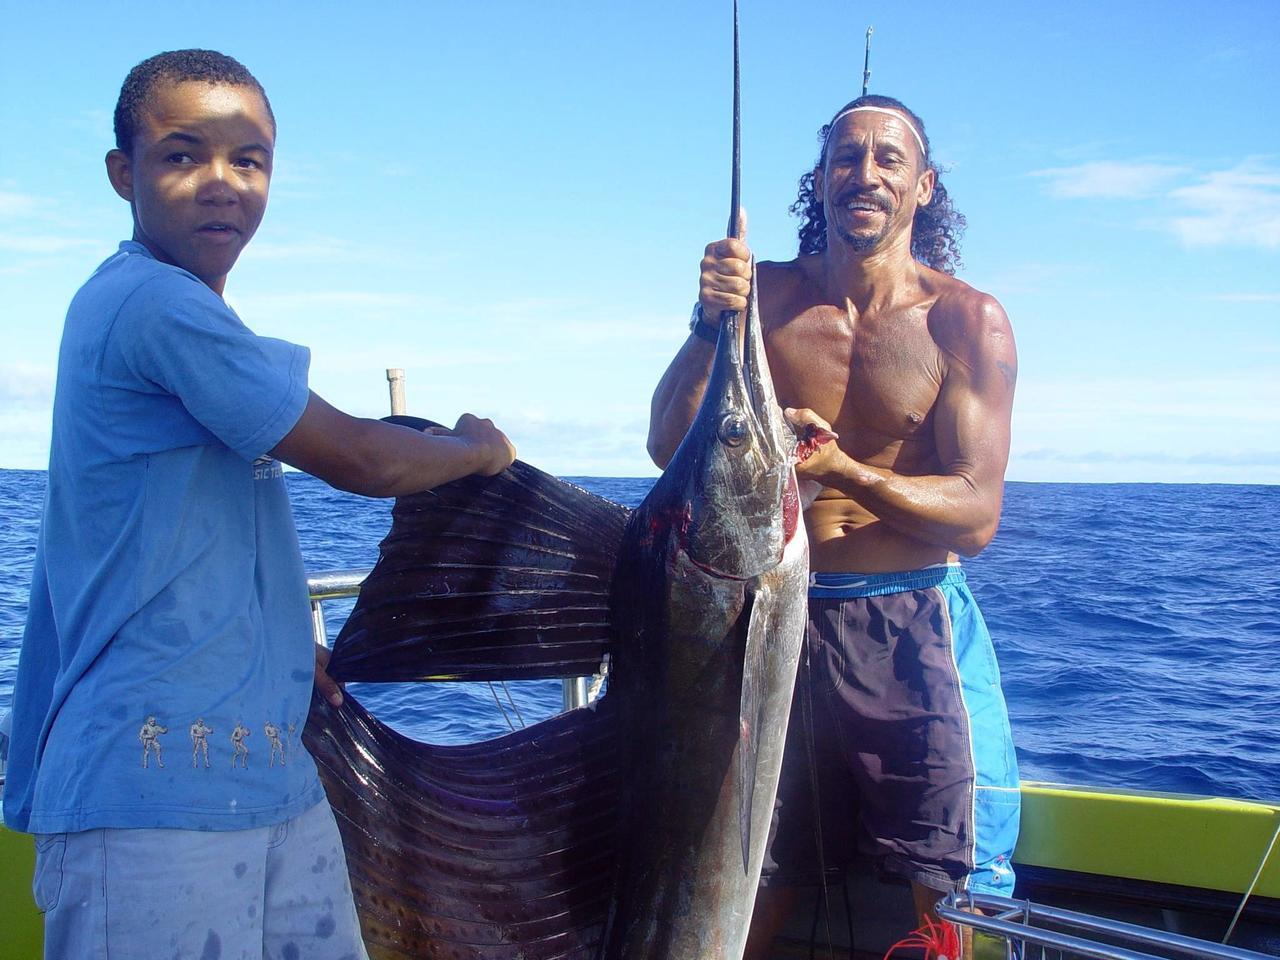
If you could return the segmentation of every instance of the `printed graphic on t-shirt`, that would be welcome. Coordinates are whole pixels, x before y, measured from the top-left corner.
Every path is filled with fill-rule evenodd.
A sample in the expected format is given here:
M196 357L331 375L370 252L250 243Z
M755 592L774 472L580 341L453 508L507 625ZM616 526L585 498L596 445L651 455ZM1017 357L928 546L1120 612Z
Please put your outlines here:
M205 725L203 718L199 718L189 727L190 737L193 745L192 752L192 767L198 767L198 758L202 757L204 768L210 768L209 749L207 738L209 734L215 731L211 728Z
M164 763L162 757L162 745L158 737L168 732L167 728L158 724L155 716L148 716L145 722L139 731L139 738L143 746L142 759L142 768L148 768L150 755L154 751L158 766L164 768Z
M264 732L268 740L270 749L269 767L275 766L277 755L281 766L285 765L286 760L285 753L285 748L280 736L280 730L273 722L269 721L264 724Z
M269 747L268 768L285 767L292 752L302 748L299 732L299 718L282 724L271 720L265 721L262 729ZM156 715L148 715L137 734L142 745L141 767L150 768L153 756L157 767L164 768L162 735L168 734L168 728L159 722ZM217 753L216 741L212 748L209 738L217 729L207 724L204 717L199 717L187 727L192 746L191 768L211 768L211 753ZM251 751L245 741L251 736L251 729L238 720L228 737L232 746L231 766L247 769Z
M247 761L250 751L244 742L246 738L250 736L250 730L238 721L231 734L233 749L232 766L235 767L238 763L242 768L247 768Z
M258 481L271 480L281 478L283 474L280 462L264 454L253 461L253 480Z

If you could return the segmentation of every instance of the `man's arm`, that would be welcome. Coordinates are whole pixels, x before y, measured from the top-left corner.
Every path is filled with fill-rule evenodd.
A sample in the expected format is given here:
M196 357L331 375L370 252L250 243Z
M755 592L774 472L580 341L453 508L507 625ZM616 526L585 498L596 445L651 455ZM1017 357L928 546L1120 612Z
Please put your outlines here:
M647 448L654 463L661 468L666 467L691 425L702 400L715 351L714 344L691 333L660 380L651 403L651 415ZM742 312L746 310L751 281L751 254L744 241L727 238L707 245L701 265L699 300L706 324L718 328L720 314L725 311ZM744 219L739 228L744 232Z
M661 378L651 402L651 411L647 449L654 463L663 470L673 457L694 419L706 388L715 346L691 334Z
M452 432L423 432L373 419L354 418L340 411L312 392L300 420L271 452L272 456L315 476L340 489L372 497L387 497L419 492L468 475L497 475L515 459L515 448L491 422L464 413Z
M934 432L941 473L933 476L905 476L855 461L833 444L824 445L808 461L797 466L797 474L843 492L888 525L913 538L971 556L989 544L998 526L1010 440L1010 424L1016 372L1016 350L1009 322L1001 306L990 296L976 295L942 308L955 313L939 318L939 342L947 357L947 368L934 412ZM810 411L795 411L795 421L823 423Z

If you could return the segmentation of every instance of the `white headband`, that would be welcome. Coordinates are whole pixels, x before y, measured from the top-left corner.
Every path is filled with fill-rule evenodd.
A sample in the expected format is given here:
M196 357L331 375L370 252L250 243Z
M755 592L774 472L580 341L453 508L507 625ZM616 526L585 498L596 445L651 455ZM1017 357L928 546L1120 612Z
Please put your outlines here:
M829 137L839 120L848 115L859 112L872 112L896 118L905 124L912 134L919 148L922 159L927 160L927 152L921 136L912 122L902 111L896 109L869 105L861 105L852 107L839 113L830 123L827 136Z

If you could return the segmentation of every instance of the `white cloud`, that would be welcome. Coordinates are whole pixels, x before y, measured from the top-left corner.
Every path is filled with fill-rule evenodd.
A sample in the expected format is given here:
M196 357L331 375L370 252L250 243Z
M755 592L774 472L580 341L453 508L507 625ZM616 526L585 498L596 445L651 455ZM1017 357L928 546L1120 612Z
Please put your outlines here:
M114 145L115 140L114 129L114 115L112 110L102 109L86 109L69 119L69 124L72 129L87 134L91 143L103 145L104 150L106 145Z
M603 316L597 300L567 297L515 297L480 302L471 297L401 291L348 289L261 292L240 288L226 298L252 328L282 336L296 335L309 344L316 328L331 325L340 330L357 317L367 325L361 334L365 343L376 348L404 352L413 346L405 342L406 331L431 342L430 350L448 349L456 339L477 343L476 350L493 351L504 345L519 352L557 342L567 349L612 346L629 351L658 349L668 357L673 356L688 333L681 317L632 309ZM281 328L272 332L262 317L276 324L303 317L306 324L295 331ZM341 337L345 349L352 343L349 331ZM478 343L474 332L482 331Z
M346 311L353 310L422 310L437 307L442 303L441 299L411 293L356 290L314 290L310 291L287 291L275 293L242 293L226 298L239 312L241 302L258 311L281 312L312 312L320 308L331 308Z
M30 195L0 190L0 219L14 219L31 215L39 209L42 204L41 198Z
M1054 462L1124 464L1131 463L1154 464L1230 466L1257 466L1280 467L1280 449L1251 451L1237 451L1219 450L1184 453L1161 451L1127 451L1105 450L1069 451L1047 448L1019 452L1019 459L1026 461L1050 461Z
M97 245L96 240L82 237L45 234L13 233L8 234L0 233L0 250L26 254L47 255L63 253L71 250L82 249Z
M8 189L0 189L0 252L44 258L100 246L101 227L87 227L83 211L68 211L68 205L51 198ZM25 273L30 263L15 263L10 259L0 271L7 274Z
M1088 271L1082 264L1059 263L1044 261L1023 261L1015 263L989 264L986 270L969 270L965 279L978 289L999 291L1002 298L1018 295L1051 295L1069 285L1082 283Z
M376 252L333 237L316 235L285 241L255 241L246 255L256 260L298 260L307 261L340 259L347 263L353 260L372 260L380 257Z
M4 444L0 452L0 469L43 470L48 467L50 442L50 417L19 419L7 414L0 414L0 432L4 437Z
M1050 195L1075 199L1121 199L1146 201L1164 208L1149 222L1172 233L1187 246L1238 246L1280 249L1280 168L1267 160L1253 157L1227 169L1197 174L1189 167L1139 161L1101 161L1035 171L1030 175L1047 181Z
M51 406L55 379L54 368L21 362L0 363L0 406L10 410L45 410Z
M0 439L0 467L11 469L44 469L48 462L54 370L18 363L0 364Z
M1263 371L1240 370L1198 379L1153 374L1150 378L1109 378L1029 379L1020 385L1014 411L1013 447L1008 475L1012 480L1218 482L1274 483L1280 480L1280 382Z
M1169 224L1183 242L1192 246L1231 245L1236 246L1259 246L1269 249L1280 248L1280 169L1258 160L1248 160L1229 170L1212 172L1201 177L1198 183L1173 189L1169 197L1192 212L1172 219Z
M1224 293L1209 296L1205 298L1217 302L1240 303L1280 303L1280 293L1258 292L1260 293Z
M1217 372L1214 377L1193 378L1164 376L1155 370L1150 378L1078 377L1069 379L1029 378L1019 382L1014 417L1026 420L1021 436L1043 438L1069 429L1087 437L1108 436L1110 449L1188 449L1199 441L1198 430L1213 444L1221 442L1224 426L1230 424L1235 437L1247 430L1250 438L1280 436L1280 380L1267 373L1241 370ZM1037 446L1065 446L1060 442L1032 441Z
M591 476L656 476L659 471L648 458L645 445L648 426L647 420L624 416L592 418L557 418L528 413L508 412L495 422L517 443L520 458L545 471L558 475Z
M1187 171L1182 167L1156 163L1103 161L1035 171L1031 175L1048 181L1049 192L1055 196L1075 198L1143 198L1161 194L1169 183Z

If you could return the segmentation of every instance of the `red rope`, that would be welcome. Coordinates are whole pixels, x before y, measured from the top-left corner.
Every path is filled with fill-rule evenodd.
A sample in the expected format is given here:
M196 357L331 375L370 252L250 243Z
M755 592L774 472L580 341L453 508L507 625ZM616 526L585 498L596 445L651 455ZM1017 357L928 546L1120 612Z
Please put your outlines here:
M936 922L929 918L925 918L924 925L890 947L884 956L884 960L889 960L897 951L918 948L923 952L923 960L961 960L961 948L959 935L955 926L944 922Z

